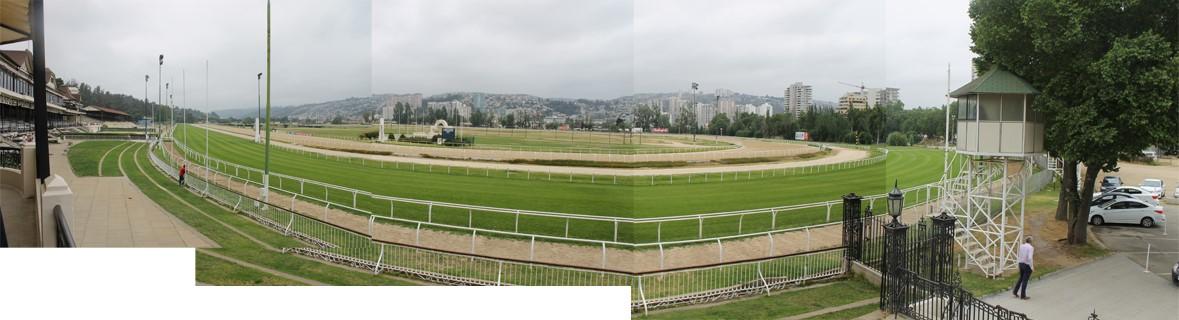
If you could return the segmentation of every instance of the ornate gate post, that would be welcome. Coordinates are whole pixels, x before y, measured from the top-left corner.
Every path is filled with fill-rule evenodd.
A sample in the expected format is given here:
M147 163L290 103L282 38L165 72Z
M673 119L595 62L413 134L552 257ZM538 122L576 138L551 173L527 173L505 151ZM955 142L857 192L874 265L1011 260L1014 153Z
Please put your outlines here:
M882 290L882 309L894 313L899 313L905 303L903 295L908 284L904 275L906 260L907 238L909 226L902 223L894 217L892 221L885 225L885 237L884 254Z
M949 284L955 281L953 276L954 272L953 265L953 251L955 227L956 218L943 211L941 214L932 218L934 230L934 238L931 246L930 259L930 270L931 280L941 283L945 283Z
M863 244L864 240L863 233L863 224L861 210L861 204L862 198L853 193L851 193L842 197L843 205L843 246L846 248L845 253L845 259L848 264L851 260L862 261L863 257Z

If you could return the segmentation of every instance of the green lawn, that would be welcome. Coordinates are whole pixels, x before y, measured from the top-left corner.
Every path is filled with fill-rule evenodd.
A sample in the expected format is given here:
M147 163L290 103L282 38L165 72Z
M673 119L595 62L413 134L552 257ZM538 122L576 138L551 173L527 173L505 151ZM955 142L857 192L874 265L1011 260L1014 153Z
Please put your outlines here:
M143 144L137 144L120 152L119 158L120 168L135 185L150 198L169 212L216 243L221 247L208 250L261 266L333 285L407 285L413 283L382 275L374 275L369 272L359 271L301 257L270 250L248 238L244 234L275 248L294 247L303 247L307 245L266 228L245 217L181 189L170 179L152 167ZM249 283L260 279L250 272L226 271L222 268L206 264L206 268L217 275L198 275L198 279L205 279L215 283Z
M196 280L202 283L214 285L243 286L241 285L261 285L272 286L303 285L302 283L239 265L222 259L198 252L196 259Z
M887 162L853 169L775 177L745 174L727 174L722 183L718 174L711 175L708 183L700 183L702 176L696 175L690 185L684 176L677 176L676 184L659 183L653 186L646 183L625 181L615 185L609 176L575 176L571 184L569 175L557 174L549 181L549 174L537 173L490 171L460 167L440 167L330 158L313 153L299 153L272 148L270 169L275 172L368 191L376 194L407 198L495 207L619 217L663 217L760 208L836 200L848 191L863 195L886 193L894 179L899 179L901 187L920 185L937 180L941 174L942 151L922 148L894 148ZM771 221L771 212L708 220L703 234L707 236L747 233L755 231L828 222L826 207L777 214L777 221ZM394 203L395 217L466 226L469 221L476 226L496 230L514 230L514 214L482 212L468 219L468 211L435 206L428 218L426 205ZM210 156L257 168L262 167L263 146L238 137L210 132ZM646 241L696 238L699 232L695 220L654 225L623 226L619 230L619 241ZM521 216L520 232L564 236L565 219ZM570 221L570 236L606 240L613 239L613 222ZM357 207L375 213L390 213L389 201L357 196ZM188 146L199 153L204 151L204 130L189 130ZM299 193L300 187L296 181L272 179L272 186ZM352 204L352 194L329 190L327 197L338 203ZM325 190L317 186L304 185L302 193L323 199ZM260 174L241 171L240 176L260 183ZM837 205L831 209L833 219L838 219L841 207ZM176 130L177 139L183 141L184 130Z
M117 176L121 175L117 169L117 160L112 160L111 154L117 154L117 151L108 152L117 147L129 144L127 141L85 141L73 145L69 148L68 155L68 159L75 175L80 177L91 176L99 176L99 166L105 156L106 161L102 163L103 168L102 173L103 176Z
M542 130L461 127L457 129L456 134L463 137L474 138L474 145L469 148L484 149L505 149L543 151L573 152L633 153L639 150L643 152L672 152L684 147L734 147L731 143L702 139L693 140L689 138L674 136L628 135L624 133ZM298 132L315 136L349 140L358 140L361 133L377 131L377 126L342 125L317 128L281 128L282 131ZM386 134L411 134L415 132L429 132L428 126L404 125L386 125ZM400 143L417 146L437 146L433 145Z
M705 307L676 310L675 309L646 316L637 315L636 319L777 319L848 304L859 301L879 297L878 289L862 279L845 280L818 287L779 293Z

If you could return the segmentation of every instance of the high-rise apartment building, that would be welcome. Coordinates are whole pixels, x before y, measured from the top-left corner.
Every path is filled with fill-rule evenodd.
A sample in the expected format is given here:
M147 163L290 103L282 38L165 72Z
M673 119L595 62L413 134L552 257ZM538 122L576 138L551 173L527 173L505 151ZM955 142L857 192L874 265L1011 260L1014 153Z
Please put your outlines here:
M806 112L813 104L812 97L812 87L801 82L796 82L785 89L784 98L784 111L792 115L793 117L798 118L802 112Z

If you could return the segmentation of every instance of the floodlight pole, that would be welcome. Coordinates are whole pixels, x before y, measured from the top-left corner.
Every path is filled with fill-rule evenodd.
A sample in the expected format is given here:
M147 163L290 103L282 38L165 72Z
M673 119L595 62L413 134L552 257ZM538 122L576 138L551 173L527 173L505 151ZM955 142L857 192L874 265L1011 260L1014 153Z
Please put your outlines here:
M257 113L255 120L254 127L255 132L254 133L254 139L255 143L259 142L260 134L259 129L259 122L261 119L261 95L260 80L263 73L257 73L257 90L258 94Z
M208 60L206 60L206 84L205 88L206 94L206 112L205 131L206 135L205 140L205 145L204 152L205 150L204 166L206 171L205 176L206 181L208 181L209 168L208 164L209 158L209 124L210 126L209 120L210 112L208 100L209 85L208 84L209 73Z
M270 121L271 107L270 94L272 74L270 68L271 60L271 2L268 0L267 5L267 33L266 37L267 41L266 75L267 79L266 100L266 111L264 163L263 186L261 192L262 200L267 202L268 198L269 177L270 135Z
M182 104L187 107L186 82L186 72L182 68ZM188 146L187 141L187 125L183 130L184 135L185 135L183 140L186 147ZM182 110L182 124L186 124L186 114L187 116L186 110Z
M148 114L149 114L148 110L150 107L150 103L148 99L148 83L150 78L149 75L145 74L145 97L144 95L145 109L144 107L145 114L141 118L144 122L145 143L148 141L149 137L147 118Z
M943 180L948 179L950 171L949 168L949 144L950 110L950 81L951 73L950 65L948 62L947 67L947 88L945 98L946 98L945 109L944 143L943 158Z
M163 89L162 72L162 67L164 58L164 54L160 54L159 57L157 84L158 93L157 102L159 105L164 103L162 96ZM157 126L157 117L156 110L157 108L153 107L151 112L152 116L152 126ZM159 134L156 136L159 137Z

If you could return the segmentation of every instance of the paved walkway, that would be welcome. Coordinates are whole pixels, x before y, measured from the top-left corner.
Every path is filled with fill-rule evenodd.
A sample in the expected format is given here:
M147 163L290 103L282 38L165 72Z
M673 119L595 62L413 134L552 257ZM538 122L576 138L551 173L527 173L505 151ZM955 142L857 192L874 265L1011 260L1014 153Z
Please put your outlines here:
M1019 300L1006 291L983 299L987 302L1026 314L1033 319L1086 319L1094 309L1101 319L1179 319L1179 291L1169 282L1153 274L1143 272L1143 268L1124 254L1119 253L1077 268L1058 272L1037 281L1032 281L1028 288L1029 300Z
M37 228L36 213L36 200L33 198L24 199L19 190L6 186L0 185L0 211L3 215L7 239L10 247L34 247L40 245L36 233Z
M76 242L79 247L196 247L201 248L216 247L215 243L167 212L145 195L125 177L78 177L74 175L65 154L66 145L61 144L53 144L50 149L51 156L50 163L53 173L61 176L66 179L75 195L74 212L70 218L70 225ZM124 156L130 156L129 152Z

